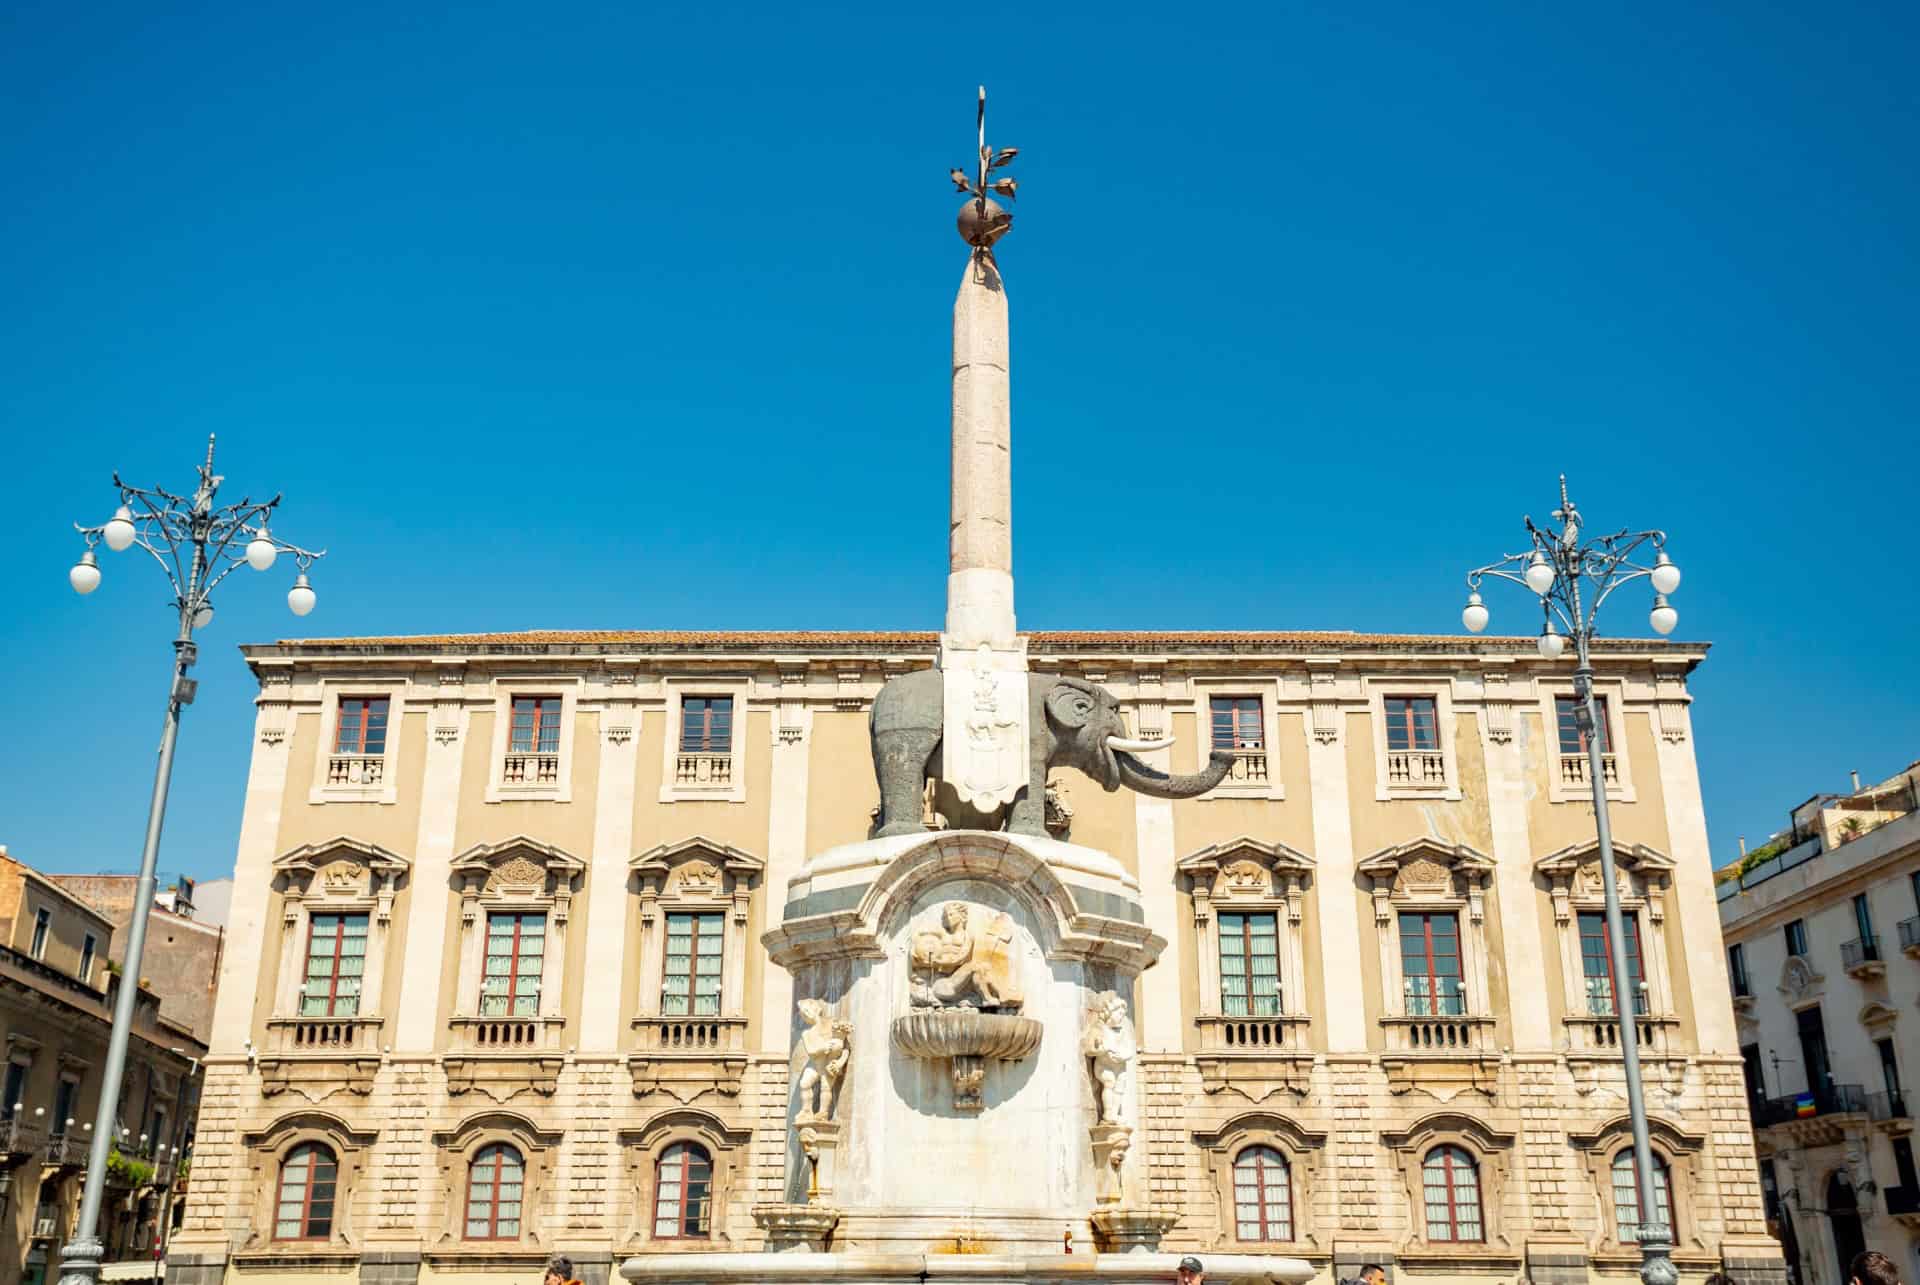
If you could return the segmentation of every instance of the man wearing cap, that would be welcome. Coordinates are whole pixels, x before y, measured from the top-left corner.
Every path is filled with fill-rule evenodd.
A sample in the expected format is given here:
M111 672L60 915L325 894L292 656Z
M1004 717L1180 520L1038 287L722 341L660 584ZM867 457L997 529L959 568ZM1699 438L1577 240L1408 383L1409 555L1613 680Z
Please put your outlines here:
M1205 1273L1200 1259L1190 1255L1182 1258L1176 1268L1176 1285L1203 1285Z

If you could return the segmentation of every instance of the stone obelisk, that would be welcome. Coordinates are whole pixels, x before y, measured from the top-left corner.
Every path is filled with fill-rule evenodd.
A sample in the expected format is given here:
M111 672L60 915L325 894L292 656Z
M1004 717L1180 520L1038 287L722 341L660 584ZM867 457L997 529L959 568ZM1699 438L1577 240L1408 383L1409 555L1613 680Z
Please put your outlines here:
M1008 312L1003 282L991 247L1010 227L1011 217L988 193L1013 196L1015 180L995 174L1014 158L1015 149L990 150L984 137L984 88L979 97L979 151L974 177L956 168L950 176L967 198L958 215L958 230L971 249L953 311L951 414L952 474L947 615L939 662L944 672L943 776L965 802L984 811L1007 805L1030 778L1026 642L1015 631L1011 550L1010 402Z

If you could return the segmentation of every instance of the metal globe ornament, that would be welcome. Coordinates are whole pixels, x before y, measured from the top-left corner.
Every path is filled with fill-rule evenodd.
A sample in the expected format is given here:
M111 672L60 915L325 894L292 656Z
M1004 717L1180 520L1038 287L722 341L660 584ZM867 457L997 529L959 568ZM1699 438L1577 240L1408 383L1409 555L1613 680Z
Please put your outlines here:
M1011 228L1012 215L995 201L982 197L967 199L958 213L957 228L962 240L977 249L988 249Z

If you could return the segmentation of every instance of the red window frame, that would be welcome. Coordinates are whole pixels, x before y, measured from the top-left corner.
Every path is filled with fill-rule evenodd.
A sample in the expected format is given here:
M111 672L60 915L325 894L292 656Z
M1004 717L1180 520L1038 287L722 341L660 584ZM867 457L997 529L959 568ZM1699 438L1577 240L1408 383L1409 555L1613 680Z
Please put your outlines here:
M552 755L558 753L563 702L561 696L515 696L511 701L510 720L509 753Z
M1289 1242L1293 1241L1294 1195L1292 1190L1290 1165L1277 1149L1262 1144L1240 1151L1233 1163L1234 1206L1236 1239L1247 1240L1241 1233L1243 1214L1240 1199L1240 1177L1243 1164L1251 1158L1257 1205L1258 1242ZM1267 1200L1267 1171L1276 1167L1287 1192L1285 1210L1270 1212Z
M1590 1016L1620 1016L1619 985L1613 973L1613 964L1604 913L1592 911L1580 911L1577 917L1584 977L1587 984ZM1641 985L1645 978L1645 967L1638 930L1637 915L1623 911L1627 955L1635 1016L1645 1016L1647 1012L1647 996ZM1607 979L1610 1012L1594 1011L1591 983L1603 976ZM1605 972L1595 971L1593 945L1598 942L1600 958Z
M1383 698L1387 737L1387 747L1390 752L1438 752L1440 748L1437 701L1433 696L1390 695ZM1418 715L1423 712L1426 716L1423 738L1423 727Z
M330 1240L334 1206L337 1198L338 1161L331 1149L319 1143L309 1142L293 1148L282 1162L277 1180L273 1213L274 1239L278 1241ZM298 1235L287 1236L280 1233L280 1211L284 1204L287 1170L294 1160L309 1157L303 1186ZM321 1185L322 1165L326 1165L329 1176L325 1179L327 1214L316 1232L313 1211L315 1192Z
M1219 971L1222 1008L1226 1016L1270 1018L1280 1016L1285 983L1280 973L1278 915L1274 912L1252 911L1248 912L1228 911L1221 914L1220 937L1222 944L1230 938L1224 919L1238 918L1238 936L1242 945L1242 975L1236 979L1228 977L1224 962L1228 955L1223 944L1220 953L1222 962ZM1271 959L1274 969L1274 984L1271 992L1263 993L1256 990L1254 927L1256 919L1272 923L1272 934L1261 939L1272 945ZM1237 992L1228 991L1229 986L1237 984L1241 989ZM1231 1011L1236 1002L1244 1007L1238 1012ZM1272 1011L1262 1011L1268 1001Z
M541 999L538 986L550 946L545 913L536 911L506 911L489 914L487 924L487 941L483 942L482 972L480 1002L481 1016L530 1016L534 1014L518 1012L517 1002L521 997L520 983L524 980L521 970L523 931L529 921L539 920L542 924L541 943L541 971L528 974L536 984L533 996L536 1013ZM486 971L491 952L487 948L493 935L493 923L502 919L511 919L514 924L506 974L507 989L498 997L505 1000L505 1009L497 1014L484 1011L488 995L485 984L495 975Z
M1265 749L1262 697L1254 696L1229 696L1219 695L1210 697L1209 706L1212 749L1232 751L1256 751Z
M682 725L679 751L684 754L725 754L731 752L731 731L733 716L733 697L729 695L691 695L683 698L681 707Z
M1464 1016L1464 959L1457 912L1402 911L1399 919L1404 996L1409 1005L1409 1016ZM1436 920L1451 922L1453 950L1449 952L1435 952L1433 927ZM1424 978L1427 984L1426 994L1421 998L1429 1009L1424 1013L1412 1013L1411 1006L1415 1001L1409 985L1417 977ZM1409 954L1407 928L1409 919L1420 921L1419 955ZM1452 958L1456 970L1450 975L1437 972L1437 958ZM1441 981L1451 981L1458 990L1454 996L1444 997L1441 992ZM1423 971L1417 974L1408 971L1408 963L1417 961L1423 965Z
M711 1239L713 1193L712 1180L713 1169L711 1157L704 1148L690 1142L676 1142L665 1150L656 1166L651 1228L651 1239ZM669 1234L659 1233L661 1191L670 1167L677 1167L678 1198L679 1210L675 1218L676 1232ZM698 1203L699 1211L696 1216L690 1194L696 1181L705 1184L705 1190Z
M1482 1186L1475 1161L1463 1148L1449 1144L1434 1148L1422 1161L1423 1214L1428 1240L1449 1243L1482 1243L1487 1239ZM1439 1156L1445 1181L1447 1224L1446 1235L1435 1236L1425 1172L1435 1155ZM1472 1174L1472 1218L1465 1220L1461 1219L1462 1197L1454 1175L1459 1168ZM1461 1236L1460 1230L1463 1220L1479 1227L1479 1235Z
M504 1143L495 1143L482 1148L476 1155L469 1169L469 1180L462 1215L463 1238L469 1240L520 1240L523 1218L517 1215L511 1219L512 1230L504 1233L500 1230L501 1189L506 1175L509 1156L518 1169L521 1194L520 1206L524 1213L526 1167L524 1158L516 1149ZM484 1178L485 1187L487 1232L476 1236L472 1231L474 1196Z
M362 992L356 991L352 998L355 1012L344 1014L338 1012L343 948L347 936L345 929L349 919L366 920L366 916L343 913L314 915L310 920L307 949L303 964L306 971L302 975L303 984L310 987L315 979L311 971L313 959L313 946L320 929L319 919L332 919L334 947L331 960L331 972L326 978L328 987L325 1012L310 1014L303 1012L302 1016L356 1016ZM368 934L363 931L359 936L364 951ZM314 998L310 990L302 993L302 1001Z
M1588 750L1585 736L1578 727L1577 716L1578 700L1571 696L1555 696L1555 709L1559 752L1563 755L1585 754ZM1596 694L1594 698L1597 739L1602 755L1612 753L1610 741L1607 696Z
M1637 1172L1633 1166L1632 1151L1630 1145L1616 1153L1609 1166L1609 1181L1612 1188L1617 1237L1622 1244L1637 1244L1638 1231L1645 1222L1645 1212L1639 1189ZM1678 1237L1677 1213L1671 1168L1664 1158L1656 1154L1652 1157L1657 1182L1664 1192L1667 1217L1667 1227L1670 1237ZM1619 1224L1620 1202L1620 1189L1618 1179L1622 1159L1626 1160L1626 1172L1631 1175L1636 1219L1632 1229L1635 1234L1634 1239L1628 1240L1627 1229Z
M668 916L668 930L663 936L662 1015L714 1016L718 1014L721 992L717 989L709 993L716 1000L713 1013L699 1012L698 1000L703 997L701 982L708 981L723 985L725 962L724 912L708 911L673 911ZM688 956L684 975L671 973L672 919L683 916L689 921L687 938ZM720 951L702 954L702 943L719 939ZM685 1006L674 1009L670 1001L680 1001ZM709 961L711 966L703 970L702 964Z
M389 697L341 697L337 714L335 745L333 751L334 755L377 756L384 754L388 725ZM377 714L378 732L374 728Z

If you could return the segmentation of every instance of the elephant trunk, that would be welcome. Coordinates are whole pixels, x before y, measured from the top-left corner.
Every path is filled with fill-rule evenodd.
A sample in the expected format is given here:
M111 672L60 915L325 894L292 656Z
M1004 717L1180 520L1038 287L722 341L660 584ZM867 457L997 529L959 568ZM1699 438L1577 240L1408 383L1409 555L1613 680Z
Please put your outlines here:
M1183 799L1194 798L1211 790L1227 777L1236 758L1230 751L1214 750L1207 765L1199 772L1187 775L1169 775L1150 768L1127 752L1116 752L1115 757L1121 786L1149 796L1168 799Z

